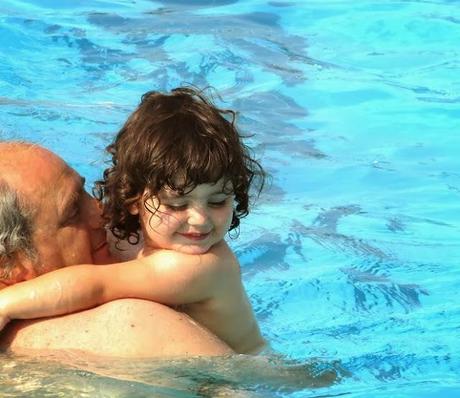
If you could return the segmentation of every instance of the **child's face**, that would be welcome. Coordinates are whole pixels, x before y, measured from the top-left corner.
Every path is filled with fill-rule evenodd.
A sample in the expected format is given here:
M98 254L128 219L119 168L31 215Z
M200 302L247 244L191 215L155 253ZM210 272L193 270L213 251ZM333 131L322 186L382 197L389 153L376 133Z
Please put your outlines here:
M168 189L163 189L158 195L141 202L139 209L139 214L145 242L145 249L169 249L190 254L204 254L214 245L223 239L229 228L232 220L234 196L231 192L231 185L224 187L224 180L220 179L216 184L201 184L187 194L181 196L177 193Z

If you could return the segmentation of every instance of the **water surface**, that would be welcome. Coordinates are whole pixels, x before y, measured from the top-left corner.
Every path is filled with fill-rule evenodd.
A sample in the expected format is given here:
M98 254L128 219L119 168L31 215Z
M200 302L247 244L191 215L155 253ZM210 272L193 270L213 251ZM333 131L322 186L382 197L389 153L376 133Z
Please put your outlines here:
M460 307L456 298L459 287L460 233L460 106L460 10L456 1L436 0L359 1L205 1L105 1L3 0L0 6L0 138L34 140L57 152L88 178L88 188L104 168L103 150L147 89L167 90L186 83L214 87L222 97L218 104L238 110L240 130L252 135L249 142L273 178L249 217L242 222L239 238L229 241L240 258L244 281L266 338L283 357L287 376L298 375L291 366L303 368L305 380L292 389L287 378L268 386L262 374L241 373L226 379L224 374L244 365L230 365L217 375L208 366L197 362L185 376L173 362L162 374L155 365L125 362L113 375L99 363L97 369L55 366L53 362L1 356L0 395L69 396L147 396L184 397L214 395L205 389L217 385L236 396L237 392L282 397L346 396L355 397L454 397L460 395L459 325ZM337 362L353 375L331 386L310 389L311 358L319 358L333 368Z

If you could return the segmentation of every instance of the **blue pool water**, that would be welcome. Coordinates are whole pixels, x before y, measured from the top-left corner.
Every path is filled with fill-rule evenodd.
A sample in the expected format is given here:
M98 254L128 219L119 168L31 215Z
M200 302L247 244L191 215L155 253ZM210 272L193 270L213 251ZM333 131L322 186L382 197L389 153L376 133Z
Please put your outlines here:
M230 242L241 262L244 281L264 333L274 349L283 356L279 380L242 362L155 364L135 361L104 365L103 361L84 371L36 359L0 355L0 396L42 396L191 397L214 396L196 388L196 383L225 386L228 396L301 397L460 397L460 303L457 297L460 285L460 2L448 0L312 0L308 1L228 0L182 0L160 1L134 0L2 0L0 7L0 138L34 140L57 152L88 178L88 188L104 168L103 149L137 103L142 93L152 89L167 90L186 83L215 87L223 98L220 105L238 110L241 130L254 135L249 142L273 178L249 217L243 221L239 238ZM308 364L315 357L327 366L339 365L351 374L333 385L313 390L307 380Z

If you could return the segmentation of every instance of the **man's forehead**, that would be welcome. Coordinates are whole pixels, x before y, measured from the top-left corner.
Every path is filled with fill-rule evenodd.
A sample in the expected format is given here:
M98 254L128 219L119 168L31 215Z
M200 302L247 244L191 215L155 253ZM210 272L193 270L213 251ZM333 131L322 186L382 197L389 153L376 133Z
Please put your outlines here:
M0 144L0 172L3 179L15 190L29 197L38 199L43 192L52 191L59 187L61 179L66 176L75 175L79 177L77 173L71 168L59 157L47 149L36 146L28 145L14 145Z

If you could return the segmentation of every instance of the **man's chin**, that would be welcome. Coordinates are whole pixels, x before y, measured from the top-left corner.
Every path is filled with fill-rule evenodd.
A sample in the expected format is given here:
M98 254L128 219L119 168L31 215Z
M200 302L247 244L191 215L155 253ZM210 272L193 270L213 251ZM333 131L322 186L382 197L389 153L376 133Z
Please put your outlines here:
M104 245L99 246L97 250L93 252L92 256L93 260L93 263L98 265L109 264L114 262L114 259L109 250L109 246L107 242L106 241Z

